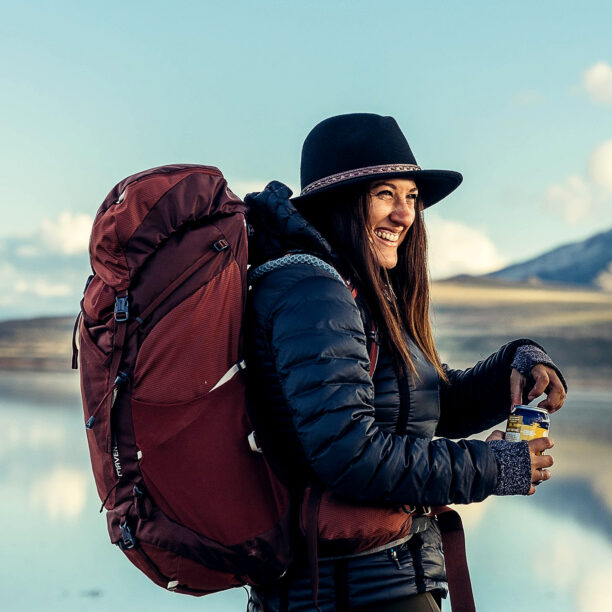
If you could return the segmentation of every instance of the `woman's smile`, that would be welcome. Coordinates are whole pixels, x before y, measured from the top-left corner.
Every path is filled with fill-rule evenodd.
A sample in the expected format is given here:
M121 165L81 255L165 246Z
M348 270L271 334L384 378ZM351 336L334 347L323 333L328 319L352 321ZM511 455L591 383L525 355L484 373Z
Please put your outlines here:
M383 241L383 242L393 246L397 246L403 227L401 229L395 232L389 230L381 229L375 229L374 234Z

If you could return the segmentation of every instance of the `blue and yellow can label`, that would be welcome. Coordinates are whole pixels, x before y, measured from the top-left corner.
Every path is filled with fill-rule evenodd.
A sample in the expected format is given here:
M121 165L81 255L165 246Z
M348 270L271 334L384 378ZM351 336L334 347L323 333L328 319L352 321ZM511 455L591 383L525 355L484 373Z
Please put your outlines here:
M537 438L548 437L550 424L550 418L547 410L521 405L516 405L513 409L508 418L505 439L512 442L529 441Z

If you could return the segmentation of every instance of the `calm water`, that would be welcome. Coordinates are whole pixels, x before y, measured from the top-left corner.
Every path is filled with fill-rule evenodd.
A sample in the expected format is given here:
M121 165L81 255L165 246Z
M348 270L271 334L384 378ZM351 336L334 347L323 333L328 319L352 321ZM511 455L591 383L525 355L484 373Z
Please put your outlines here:
M201 599L172 594L148 582L109 541L91 473L75 376L0 374L0 522L3 526L0 584L3 610L127 610L131 612L165 610L244 611L247 597L242 588ZM552 417L552 433L556 441L554 478L530 498L492 498L483 503L462 509L472 577L479 611L569 611L612 610L612 446L612 407L609 392L584 391L572 393L561 413Z

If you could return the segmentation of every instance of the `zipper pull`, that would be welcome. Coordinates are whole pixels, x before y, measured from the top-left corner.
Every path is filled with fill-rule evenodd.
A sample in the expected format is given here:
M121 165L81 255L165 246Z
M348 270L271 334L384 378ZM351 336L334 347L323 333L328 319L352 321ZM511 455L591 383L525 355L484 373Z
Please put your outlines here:
M389 554L392 560L395 564L399 570L403 569L402 568L401 564L398 558L396 550L394 548L390 548L389 550Z

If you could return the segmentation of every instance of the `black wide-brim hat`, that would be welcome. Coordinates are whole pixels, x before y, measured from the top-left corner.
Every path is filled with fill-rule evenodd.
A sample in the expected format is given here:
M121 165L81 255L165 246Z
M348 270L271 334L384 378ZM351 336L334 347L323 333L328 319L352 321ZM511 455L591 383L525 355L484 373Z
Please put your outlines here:
M308 135L303 145L301 163L301 194L291 201L298 205L308 204L309 200L316 201L314 196L363 181L370 181L380 178L403 178L415 180L425 208L435 204L455 190L462 181L462 174L448 170L424 170L418 165L406 139L394 118L366 113L357 113L331 117L316 125Z

